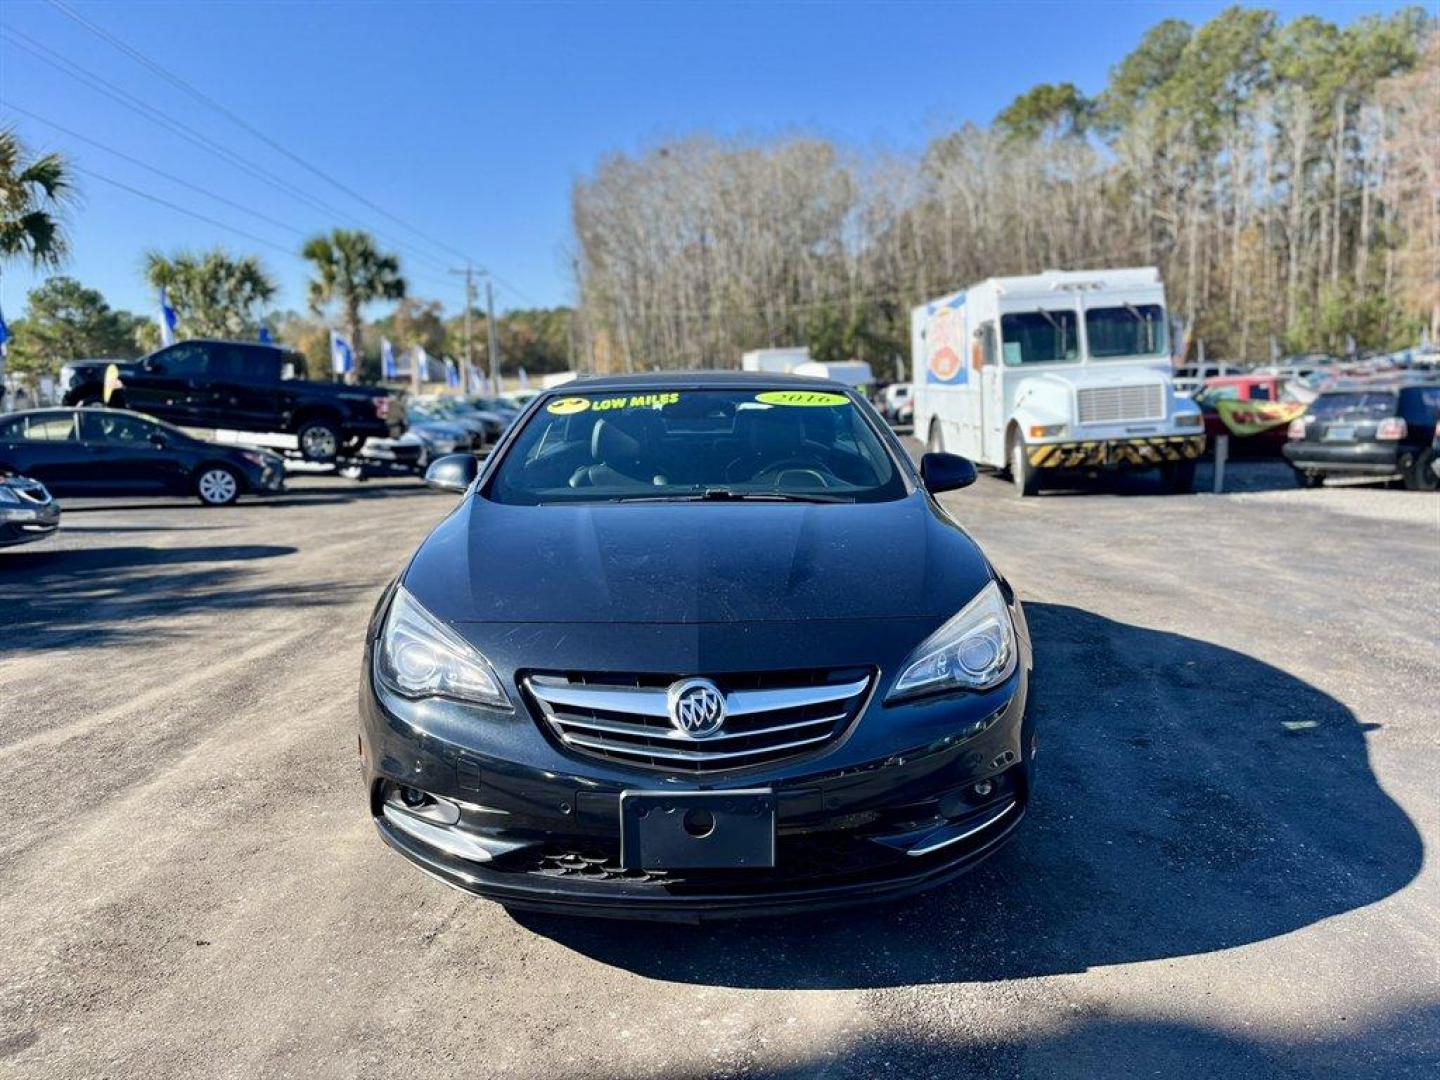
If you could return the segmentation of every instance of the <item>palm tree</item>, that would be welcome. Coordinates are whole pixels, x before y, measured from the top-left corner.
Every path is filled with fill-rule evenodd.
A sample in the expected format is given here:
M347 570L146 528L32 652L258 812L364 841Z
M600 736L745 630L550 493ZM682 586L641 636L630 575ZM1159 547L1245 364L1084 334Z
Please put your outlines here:
M68 242L59 214L72 192L69 166L60 155L54 153L31 159L27 149L12 129L0 129L0 263L27 258L36 269L52 269L61 264L68 251Z
M153 288L165 288L187 336L232 338L251 335L256 325L255 308L269 302L279 290L277 284L257 258L252 256L232 257L221 248L199 254L183 251L167 256L154 250L145 254L145 278Z
M329 235L316 236L303 245L302 256L314 264L316 276L309 282L309 303L318 315L326 303L338 302L343 310L346 330L357 359L361 353L361 311L366 304L381 300L398 300L406 295L406 284L400 274L398 257L380 252L373 237L368 232L335 228Z

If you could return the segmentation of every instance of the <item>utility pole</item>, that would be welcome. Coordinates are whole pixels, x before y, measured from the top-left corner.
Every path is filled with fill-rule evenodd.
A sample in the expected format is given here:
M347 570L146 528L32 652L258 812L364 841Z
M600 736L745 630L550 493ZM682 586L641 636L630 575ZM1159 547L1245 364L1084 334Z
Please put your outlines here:
M473 368L472 321L472 311L477 298L474 280L474 265L468 261L463 269L450 269L450 273L463 274L465 278L465 296L464 319L465 351L466 366L461 380L462 386L473 392L474 388L470 386ZM492 367L493 365L493 331L492 329L491 345Z
M490 277L487 272L486 278L488 358L489 363L492 392L498 395L500 391L499 372L499 355L493 299L493 287Z

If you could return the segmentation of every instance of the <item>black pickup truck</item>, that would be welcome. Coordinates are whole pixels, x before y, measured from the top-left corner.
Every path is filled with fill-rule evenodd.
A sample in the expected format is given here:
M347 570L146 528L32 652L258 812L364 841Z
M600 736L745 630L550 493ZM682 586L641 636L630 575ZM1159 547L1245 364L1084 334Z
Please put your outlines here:
M406 429L404 401L383 388L304 380L304 357L273 345L219 340L187 340L161 349L135 362L80 361L61 367L64 405L104 404L127 408L185 427L293 434L305 459L326 463L359 449L367 437L396 437Z

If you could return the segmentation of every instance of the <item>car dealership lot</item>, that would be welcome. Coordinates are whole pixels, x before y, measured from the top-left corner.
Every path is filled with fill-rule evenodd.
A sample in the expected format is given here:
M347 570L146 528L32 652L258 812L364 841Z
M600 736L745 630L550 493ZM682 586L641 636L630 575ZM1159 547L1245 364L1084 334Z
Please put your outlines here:
M686 928L519 917L431 882L381 845L367 819L355 768L355 694L364 621L382 585L453 502L407 481L355 485L305 476L282 498L211 511L187 501L66 502L63 533L42 544L0 553L0 807L0 1062L26 1076L732 1075L875 1076L1431 1075L1440 1062L1440 883L1425 850L1439 838L1440 500L1377 489L1251 490L1242 495L1160 496L1144 478L1021 501L993 477L944 499L1024 596L1036 645L1041 750L1036 800L1015 844L966 879L906 904L809 919Z

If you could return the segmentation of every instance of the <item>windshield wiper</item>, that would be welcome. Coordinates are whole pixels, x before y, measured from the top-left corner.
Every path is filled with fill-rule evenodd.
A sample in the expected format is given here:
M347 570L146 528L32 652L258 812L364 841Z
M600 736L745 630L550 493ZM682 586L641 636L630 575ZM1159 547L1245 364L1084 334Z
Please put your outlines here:
M798 493L771 491L763 492L747 492L721 487L711 487L699 492L676 494L653 494L622 496L613 501L622 502L666 502L741 501L822 503L854 503L853 497L815 493Z

